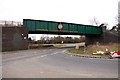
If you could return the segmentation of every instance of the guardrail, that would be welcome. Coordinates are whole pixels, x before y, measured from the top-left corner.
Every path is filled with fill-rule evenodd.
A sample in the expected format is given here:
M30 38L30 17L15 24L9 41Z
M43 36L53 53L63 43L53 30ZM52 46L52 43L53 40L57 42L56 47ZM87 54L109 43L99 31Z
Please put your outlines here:
M17 26L21 27L23 23L22 22L14 21L5 21L1 20L0 22L0 26L5 27L11 27L9 26L13 27Z

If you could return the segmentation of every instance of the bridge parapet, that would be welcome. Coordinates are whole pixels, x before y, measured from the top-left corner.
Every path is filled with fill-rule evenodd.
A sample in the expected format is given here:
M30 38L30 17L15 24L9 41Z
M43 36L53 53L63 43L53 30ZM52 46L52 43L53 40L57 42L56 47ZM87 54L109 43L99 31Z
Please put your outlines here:
M22 22L14 21L8 21L0 20L0 27L14 27L16 26L21 27L22 26Z

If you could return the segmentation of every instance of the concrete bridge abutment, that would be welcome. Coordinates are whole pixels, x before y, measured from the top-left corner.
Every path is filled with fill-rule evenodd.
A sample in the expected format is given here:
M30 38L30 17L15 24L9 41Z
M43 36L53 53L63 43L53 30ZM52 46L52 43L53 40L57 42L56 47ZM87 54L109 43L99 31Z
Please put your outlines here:
M85 35L86 39L85 43L86 41L86 44L90 45L91 44L98 44L96 43L103 44L116 43L118 43L119 39L118 41L119 37L118 34L116 32L107 30L106 29L104 26L103 28L102 32L103 30L102 34L98 35L92 35L94 34L90 35Z
M2 44L1 42L2 46L0 47L2 47L1 51L8 51L23 50L28 49L28 33L27 29L23 28L24 27L14 26L3 26L5 27L1 27L1 34L2 40L1 38L2 42L1 40Z
M88 45L99 43L103 43L104 39L105 38L101 35L85 35L85 43Z

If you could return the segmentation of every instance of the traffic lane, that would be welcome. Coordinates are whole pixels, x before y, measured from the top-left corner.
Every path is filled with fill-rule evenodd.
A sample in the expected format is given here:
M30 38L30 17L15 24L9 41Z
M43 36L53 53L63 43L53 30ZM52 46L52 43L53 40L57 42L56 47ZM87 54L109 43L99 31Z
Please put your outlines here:
M38 77L39 78L44 77L42 78L51 77L78 77L83 78L81 77L87 78L96 77L100 78L98 77L109 77L113 78L117 76L116 66L112 66L115 64L117 64L117 63L114 59L113 61L105 60L99 60L101 59L95 60L94 58L94 60L82 58L77 57L68 55L63 53L64 51L65 50L60 50L59 52L58 48L55 52L55 50L50 50L52 51L51 55L50 53L45 56L45 55L31 57L27 59L17 60L19 61L12 62L12 64L4 65L3 71L4 73L4 77L15 77L19 78L20 77L24 78L25 77L30 78L30 77L34 78ZM108 66L104 65L106 62ZM108 73L107 75L105 74L106 72ZM101 63L104 63L103 66ZM11 72L12 70L12 74ZM115 73L116 71L116 75ZM99 66L96 66L97 65ZM102 66L104 67L101 67Z
M54 67L55 65L58 69L62 69L77 73L81 73L93 75L90 77L95 77L99 78L103 77L107 78L111 77L110 78L118 77L118 61L116 60L112 60L108 59L110 60L100 59L91 59L87 58L86 60L86 58L82 58L74 56L71 57L71 56L66 55L66 56L63 54L57 53L59 54L54 55L50 57L47 57L43 58L47 60L44 60L44 63L48 63L50 65L54 64ZM47 62L45 61L49 61L49 63Z
M7 62L18 60L29 58L42 55L46 54L46 55L57 51L61 51L61 49L58 49L48 48L46 49L37 49L27 50L17 51L3 52L2 59L2 61L3 63L9 61ZM62 48L62 50L63 50L63 49Z
M4 55L2 55L2 59L12 58L12 57L25 56L32 55L41 54L41 55L45 53L46 52L48 51L46 50L50 50L51 52L51 48L46 48L48 49L31 49L27 50L13 51L5 52L1 53Z
M51 59L48 59L49 58L48 55L46 56L43 55L41 57L44 57L44 58L47 57L48 60L44 60L42 61L43 62L45 63L44 61L47 61L47 63L46 64L48 64L51 65L51 63L50 62L54 63L54 67L56 65L58 69L58 67L60 67L60 65L63 65L63 63L62 64L60 64L60 62L59 61L61 61L61 59L66 61L62 61L63 62L67 61L65 60L66 58L68 58L67 60L68 60L67 63L65 63L66 64L69 65L69 64L67 64L67 63L69 63L69 61L71 62L70 60L72 59L68 58L68 55L66 55L67 57L65 57L65 55L64 56L60 57L60 55L57 57L57 59L55 59L56 57L53 58L52 56L53 61L50 61ZM52 53L51 55L56 56L52 54L62 54L57 52L56 53ZM74 60L72 60L74 62L76 63L78 61L77 59ZM81 59L84 60L83 62L85 62L84 64L86 63L87 60ZM67 68L67 69L64 69L69 71L70 69ZM74 64L72 63L72 65L76 65L77 66L77 64ZM58 62L56 62L54 63L54 61L56 61L57 60ZM83 68L87 65L83 66ZM60 60L58 58L60 57ZM78 58L78 57L75 57L75 58ZM65 59L63 59L65 57ZM70 60L68 60L68 59L70 59ZM59 64L57 64L59 62ZM95 62L95 61L92 61ZM75 67L72 67L75 68ZM39 58L39 56L38 57ZM42 59L40 58L40 59ZM75 69L74 70L75 71ZM36 59L36 58L35 58ZM58 59L58 60L57 59ZM77 60L77 61L76 60ZM50 63L50 64L49 64ZM90 66L90 65L89 65ZM68 66L67 66L68 67ZM71 67L70 67L71 68ZM85 71L85 70L84 71Z
M74 73L70 73L69 71L64 71L64 69L58 69L58 67L57 67L52 64L53 65L52 67L49 63L48 65L49 61L47 61L48 63L43 62L46 60L44 58L48 56L46 56L40 55L42 56L38 56L23 60L20 60L12 62L12 64L10 64L6 63L9 65L2 65L4 66L3 69L3 77L6 78L43 78L41 77L45 78L49 77L54 78L62 77L60 78L67 77L81 77L79 76L83 77L87 77L89 75L85 76L84 74L79 75ZM54 52L56 53L52 53L49 55L55 55L59 52ZM62 53L64 51L63 49ZM38 59L39 57L40 59L40 60Z
M43 53L44 54L46 52L49 52L45 50L54 50L52 51L57 50L59 51L59 49L67 49L73 47L77 46L75 45L84 46L85 44L85 42L82 43L70 44L64 44L63 46L57 47L43 47L42 49L42 47L38 49L33 49L25 50L15 51L3 52L2 55L3 53L2 57L3 61L5 59L11 58L14 57L12 58L22 56L35 55L39 53L40 54L41 53L42 54ZM45 52L44 52L44 51L45 51Z
M4 67L3 72L3 78L84 78L84 77L88 78L91 77L87 75L87 76L83 74L79 75L74 73L75 74L68 72L70 71L65 71L57 68L53 66L52 67L48 65L44 64L40 63L42 64L37 64L35 61L34 63L29 61L27 62L26 60L27 64L27 66L25 62L22 62L20 60L18 65L13 64L8 66L7 66L6 70ZM28 65L32 63L35 65ZM13 68L14 65L16 68Z

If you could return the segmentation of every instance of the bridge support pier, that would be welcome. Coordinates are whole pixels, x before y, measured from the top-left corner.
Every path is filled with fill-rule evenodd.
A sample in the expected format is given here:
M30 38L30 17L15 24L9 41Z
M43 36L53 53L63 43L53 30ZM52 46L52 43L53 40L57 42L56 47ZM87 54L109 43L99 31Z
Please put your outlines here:
M94 44L98 43L103 44L115 43L119 43L118 42L119 37L116 35L110 32L104 32L100 35L86 35L86 42L85 40L86 44L91 45L89 44Z
M102 35L86 35L85 37L85 41L87 45L99 43L103 43L104 40L102 39L104 39Z

